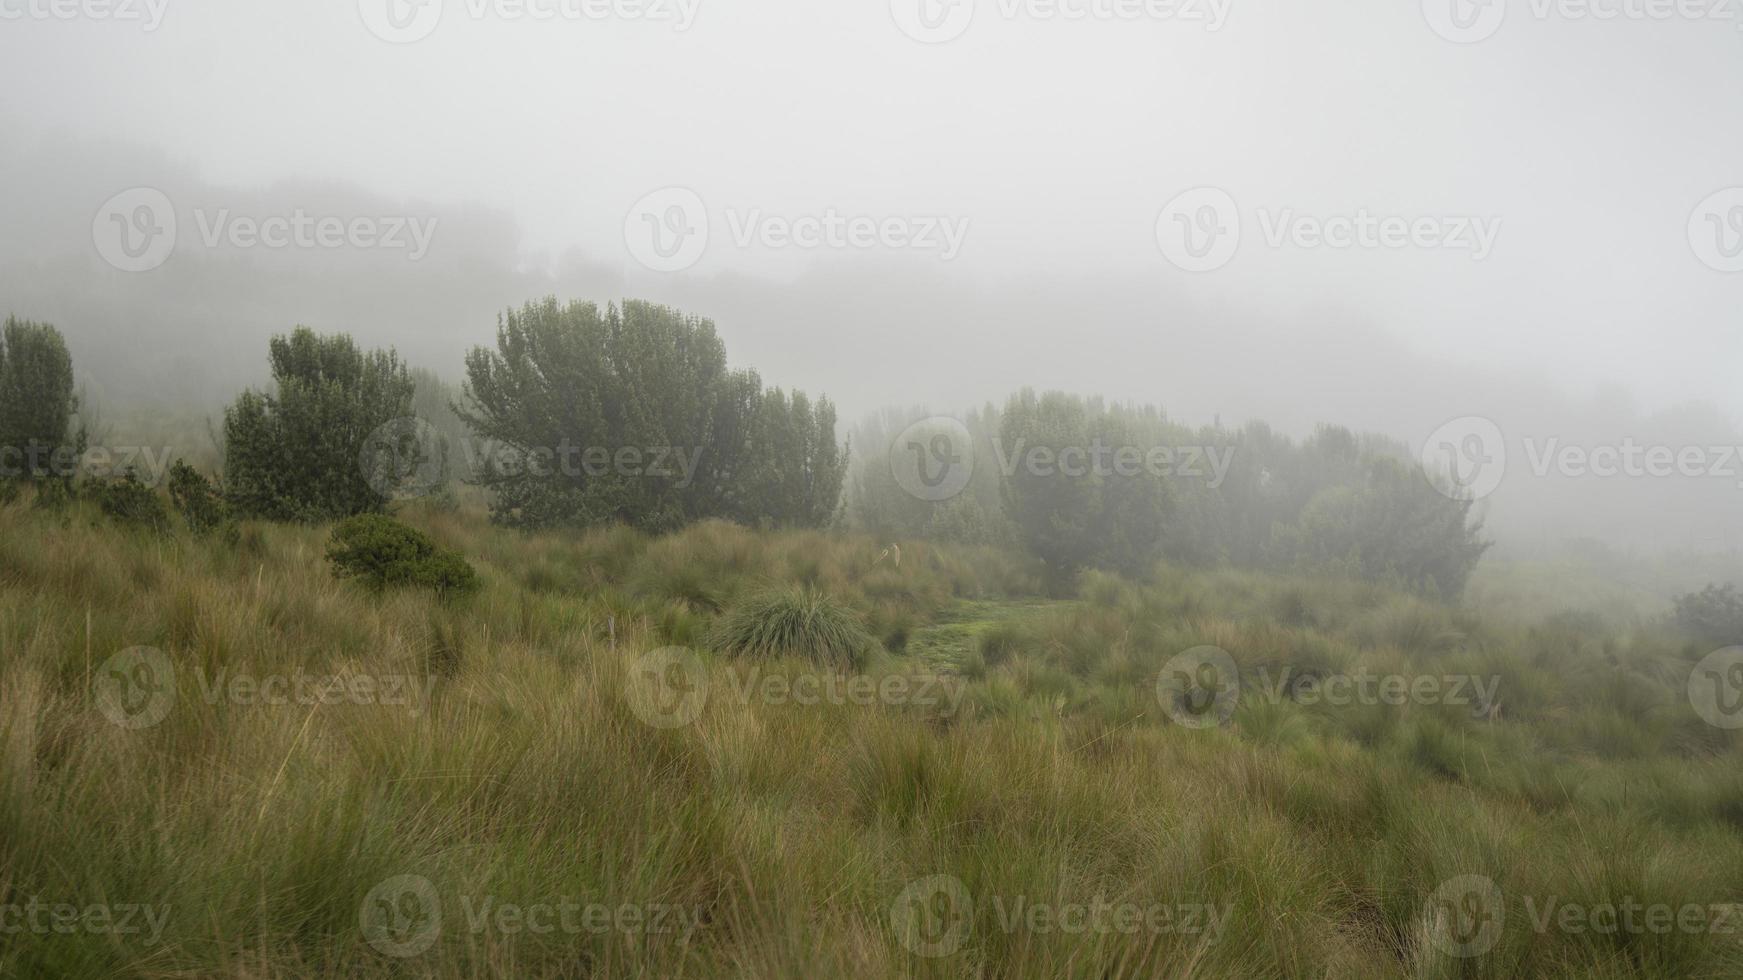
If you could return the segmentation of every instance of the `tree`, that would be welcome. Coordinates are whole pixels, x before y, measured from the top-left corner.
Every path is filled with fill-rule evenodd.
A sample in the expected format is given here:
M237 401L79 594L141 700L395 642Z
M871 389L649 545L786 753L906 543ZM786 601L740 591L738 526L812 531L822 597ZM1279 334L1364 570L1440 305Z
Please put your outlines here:
M1297 525L1278 532L1285 551L1293 553L1296 566L1309 570L1332 570L1368 579L1389 580L1430 596L1450 598L1461 593L1475 564L1490 545L1481 538L1482 524L1469 518L1473 501L1444 495L1429 482L1419 468L1389 455L1368 456L1365 482L1357 486L1335 486L1320 491L1303 510Z
M85 433L75 425L79 401L75 393L71 357L59 332L50 324L19 320L9 316L0 330L0 477L44 478L50 476L70 478L85 447Z
M414 386L407 370L393 351L362 352L347 334L322 335L300 326L290 335L273 337L269 350L274 392L245 391L225 413L225 487L228 500L241 515L288 521L318 521L380 511L389 499L378 469L366 456L372 435L388 422L410 416Z
M728 370L725 351L711 321L633 299L602 311L592 303L559 304L550 298L506 313L499 321L496 349L476 348L467 355L462 416L483 449L483 463L473 480L491 491L493 519L512 526L589 525L616 522L658 531L708 517L728 517L748 523L815 527L831 519L839 502L845 452L834 443L835 409L825 400L765 391L754 372Z

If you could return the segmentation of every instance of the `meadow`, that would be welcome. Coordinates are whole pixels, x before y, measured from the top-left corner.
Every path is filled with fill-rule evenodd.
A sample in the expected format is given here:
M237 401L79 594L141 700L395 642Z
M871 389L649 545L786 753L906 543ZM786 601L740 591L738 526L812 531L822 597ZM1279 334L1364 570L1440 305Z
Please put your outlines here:
M125 528L81 501L40 508L26 491L0 509L0 974L11 976L660 977L1739 977L1743 958L1743 742L1691 705L1689 678L1711 650L1656 619L1450 606L1363 581L1160 565L1141 576L1086 572L1074 598L1045 598L1037 561L1018 552L902 541L823 531L756 531L712 520L660 537L622 528L526 533L493 526L473 505L408 504L395 515L470 561L482 586L464 597L336 579L324 556L332 526L244 522L235 537ZM1202 676L1221 654L1233 665L1234 684L1180 695L1170 675Z

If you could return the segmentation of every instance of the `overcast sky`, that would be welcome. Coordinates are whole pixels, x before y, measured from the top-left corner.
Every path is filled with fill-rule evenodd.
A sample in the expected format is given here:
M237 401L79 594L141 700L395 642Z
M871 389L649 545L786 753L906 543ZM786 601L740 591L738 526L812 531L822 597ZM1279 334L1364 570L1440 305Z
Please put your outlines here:
M1699 400L1743 420L1743 225L1743 141L1743 4L1724 0L1489 0L1289 2L1282 0L498 0L0 0L0 128L6 133L9 290L67 315L106 289L140 290L103 269L43 286L46 243L75 241L89 260L108 196L142 186L169 191L182 226L163 278L204 247L236 245L233 222L308 209L314 216L411 218L408 243L423 220L439 252L483 255L526 278L476 293L479 310L501 309L535 287L602 301L626 294L668 300L719 319L733 355L785 383L834 390L854 412L886 404L974 402L1028 383L1165 403L1192 418L1274 416L1379 426L1408 417L1404 439L1439 417L1483 411L1491 379L1506 378L1513 400L1552 396L1656 412ZM273 307L272 318L362 320L330 296L327 308ZM801 249L786 239L836 215L844 240ZM458 337L439 312L389 333L400 344L413 329ZM468 307L467 342L487 342L490 322ZM1367 225L1375 247L1322 244ZM464 344L455 339L438 360L452 374ZM1431 405L1410 401L1421 387L1449 396Z

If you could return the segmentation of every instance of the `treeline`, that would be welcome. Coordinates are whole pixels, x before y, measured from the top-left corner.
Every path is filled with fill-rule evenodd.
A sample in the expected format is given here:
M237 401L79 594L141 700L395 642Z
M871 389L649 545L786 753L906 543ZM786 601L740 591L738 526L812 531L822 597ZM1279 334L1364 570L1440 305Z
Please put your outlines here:
M620 523L657 532L713 517L759 527L854 526L888 540L914 538L1020 547L1043 559L1052 588L1064 592L1083 568L1145 575L1160 561L1301 570L1386 580L1429 594L1457 595L1486 546L1468 500L1440 493L1398 444L1328 426L1299 443L1256 423L1237 429L1183 427L1157 408L1025 390L958 419L919 420L925 412L887 412L861 426L852 472L830 400L764 386L756 372L731 368L712 322L639 300L606 307L545 299L501 315L493 344L469 351L459 391L405 364L393 351L363 350L349 336L298 329L269 343L270 387L242 393L223 415L223 473L207 493L182 466L177 497L201 500L200 524L239 518L319 522L378 512L406 494L441 493L456 479L484 489L494 521L523 529ZM50 460L82 452L70 358L53 327L8 319L0 347L0 464L17 459L27 480L58 475Z
M850 477L849 512L855 524L884 538L920 537L970 543L1022 545L1045 561L1051 586L1063 592L1080 569L1097 567L1141 576L1160 559L1191 565L1230 565L1328 573L1392 582L1431 595L1456 596L1487 546L1469 500L1442 493L1397 442L1327 426L1299 443L1257 422L1238 429L1181 426L1157 408L1023 390L999 407L988 405L957 419L927 419L925 411L887 412L870 420L855 434L860 450ZM948 484L928 490L948 458L958 461L960 491Z

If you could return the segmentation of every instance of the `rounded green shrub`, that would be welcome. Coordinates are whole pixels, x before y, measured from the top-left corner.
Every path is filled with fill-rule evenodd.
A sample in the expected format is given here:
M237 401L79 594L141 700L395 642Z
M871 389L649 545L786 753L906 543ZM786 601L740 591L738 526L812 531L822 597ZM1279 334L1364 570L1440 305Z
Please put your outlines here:
M465 559L457 553L439 548L423 533L384 515L370 514L350 518L335 526L326 556L339 578L354 577L377 589L393 586L410 586L430 588L445 595L471 593L480 585L475 571Z

